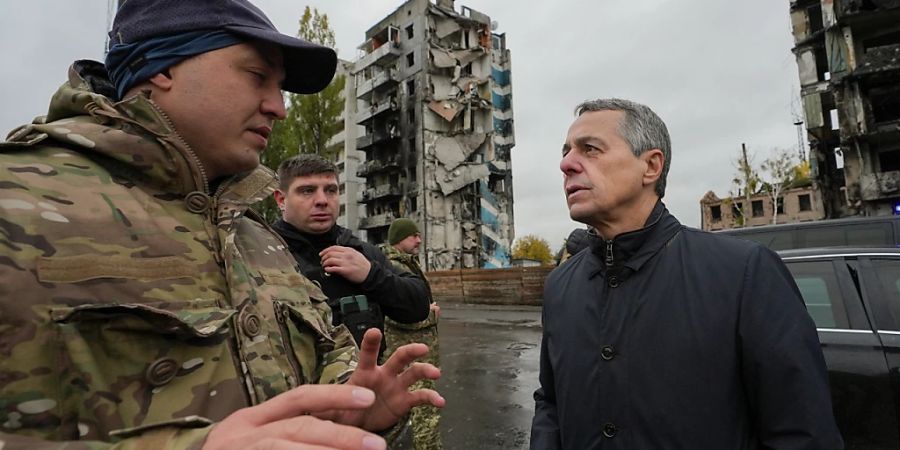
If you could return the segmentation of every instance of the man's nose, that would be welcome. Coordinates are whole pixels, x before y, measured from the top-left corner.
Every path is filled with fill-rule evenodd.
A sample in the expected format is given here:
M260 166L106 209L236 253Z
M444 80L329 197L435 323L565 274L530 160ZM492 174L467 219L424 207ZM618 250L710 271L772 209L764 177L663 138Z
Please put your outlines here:
M268 90L266 95L260 105L260 110L264 115L272 117L277 120L283 120L286 116L286 108L284 103L283 92L278 88L274 88Z
M575 151L570 151L563 156L560 162L559 169L565 174L576 172L580 169L580 162L579 162Z

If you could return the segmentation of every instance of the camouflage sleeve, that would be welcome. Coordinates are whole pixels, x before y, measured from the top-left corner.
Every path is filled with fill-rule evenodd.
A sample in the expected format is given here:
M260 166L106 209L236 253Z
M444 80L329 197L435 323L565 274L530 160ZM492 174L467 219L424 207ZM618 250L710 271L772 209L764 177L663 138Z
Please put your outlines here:
M36 438L4 433L0 432L0 449L7 450L124 450L158 449L163 450L199 450L202 446L213 425L201 428L180 428L168 427L152 429L140 435L121 440L114 443L95 441L49 441Z

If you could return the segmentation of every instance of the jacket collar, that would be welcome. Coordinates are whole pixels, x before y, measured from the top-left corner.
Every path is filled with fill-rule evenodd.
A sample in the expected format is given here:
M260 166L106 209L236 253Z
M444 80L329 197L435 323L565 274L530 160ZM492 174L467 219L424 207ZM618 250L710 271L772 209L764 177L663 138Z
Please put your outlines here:
M600 262L600 271L610 267L606 264L610 257L611 251L611 268L627 267L632 271L636 272L671 240L682 228L680 222L670 214L660 199L654 207L643 228L622 234L610 240L601 239L592 228L591 232L595 238L591 240L591 251L596 255Z
M52 98L47 115L36 119L32 124L21 127L11 134L9 141L27 142L34 139L47 138L60 142L80 153L99 156L120 168L142 184L150 185L162 191L184 195L197 190L209 195L209 183L198 158L178 133L166 115L147 95L142 93L115 103L109 96L114 91L106 76L106 69L100 62L81 60L74 63L69 69L67 82L61 86Z

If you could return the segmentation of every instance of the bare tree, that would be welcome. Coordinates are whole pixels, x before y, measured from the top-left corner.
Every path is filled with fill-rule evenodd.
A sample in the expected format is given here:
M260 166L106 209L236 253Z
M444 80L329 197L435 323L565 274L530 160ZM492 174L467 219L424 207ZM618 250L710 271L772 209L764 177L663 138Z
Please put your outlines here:
M793 182L797 164L795 164L795 155L784 149L775 150L773 155L761 163L761 169L764 174L766 179L763 184L763 188L768 194L772 201L773 209L772 224L776 224L778 215L778 205L784 191L790 187Z

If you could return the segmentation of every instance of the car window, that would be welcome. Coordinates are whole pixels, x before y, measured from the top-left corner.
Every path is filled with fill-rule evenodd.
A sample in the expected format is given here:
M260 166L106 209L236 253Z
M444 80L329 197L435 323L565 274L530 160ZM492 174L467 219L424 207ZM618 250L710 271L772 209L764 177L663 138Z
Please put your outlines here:
M880 291L879 293L886 303L894 319L894 324L900 324L900 261L893 259L872 258L871 261L873 274ZM878 321L880 328L884 328L897 330L898 326L893 326L885 327L882 321Z
M818 328L831 328L850 329L849 323L832 263L828 261L786 261L787 266L793 276L800 291L809 313Z

